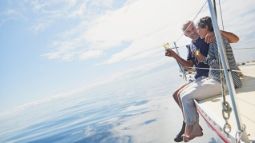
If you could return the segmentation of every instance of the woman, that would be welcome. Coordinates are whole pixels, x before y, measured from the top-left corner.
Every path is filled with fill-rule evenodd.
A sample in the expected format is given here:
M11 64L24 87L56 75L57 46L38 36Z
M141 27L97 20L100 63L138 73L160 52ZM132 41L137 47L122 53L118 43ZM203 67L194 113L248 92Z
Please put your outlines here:
M210 43L209 48L208 54L206 58L201 58L199 54L200 53L195 54L199 60L199 62L203 62L208 64L210 67L209 73L209 77L202 80L190 86L181 93L181 98L182 104L185 120L186 125L185 130L185 132L183 136L184 141L188 141L198 136L203 136L202 129L199 124L198 116L194 102L194 99L200 100L218 95L221 93L221 88L220 71L214 69L219 69L220 67L219 61L218 50L216 42L212 42L214 43ZM199 20L199 21L197 25L197 29L199 36L203 39L206 37L204 36L210 32L213 32L212 22L210 17L204 17ZM229 63L230 69L234 70L238 70L235 60L232 49L228 42L224 40L226 55ZM237 88L241 87L242 84L240 79L237 73L236 72L232 72L232 76L234 83L235 87Z

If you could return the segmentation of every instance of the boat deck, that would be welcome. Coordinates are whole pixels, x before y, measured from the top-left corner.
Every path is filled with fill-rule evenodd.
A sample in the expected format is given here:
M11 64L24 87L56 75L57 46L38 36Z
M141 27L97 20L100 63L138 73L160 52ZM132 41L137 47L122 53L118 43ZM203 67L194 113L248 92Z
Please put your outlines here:
M252 63L247 63L244 65L239 66L244 76L242 80L243 84L242 88L236 90L237 93L236 100L237 105L241 120L241 121L246 127L246 131L248 135L248 137L253 143L255 140L255 62L250 62ZM209 120L213 121L214 125L218 127L221 131L225 123L225 120L223 119L222 112L222 100L223 102L222 95L221 97L220 95L213 98L202 100L204 101L199 101L196 103L199 111L203 116L207 116ZM234 115L233 110L230 115L229 123L230 123L232 129L231 130L230 135L233 137L237 136L236 135L237 128L234 123ZM232 107L230 100L230 96L225 97ZM201 113L202 110L203 113Z

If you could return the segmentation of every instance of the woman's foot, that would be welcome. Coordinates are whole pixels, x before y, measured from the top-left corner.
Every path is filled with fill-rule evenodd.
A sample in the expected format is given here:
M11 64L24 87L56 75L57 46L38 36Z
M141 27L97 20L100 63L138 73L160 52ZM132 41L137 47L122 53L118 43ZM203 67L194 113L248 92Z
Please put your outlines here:
M196 123L192 125L186 125L185 130L185 135L184 133L183 138L184 142L187 142L191 140L196 137L203 136L203 134L201 126L197 123Z
M186 124L184 123L186 122L183 122L181 130L176 136L174 139L175 142L179 142L183 141L183 136L182 136L184 133Z

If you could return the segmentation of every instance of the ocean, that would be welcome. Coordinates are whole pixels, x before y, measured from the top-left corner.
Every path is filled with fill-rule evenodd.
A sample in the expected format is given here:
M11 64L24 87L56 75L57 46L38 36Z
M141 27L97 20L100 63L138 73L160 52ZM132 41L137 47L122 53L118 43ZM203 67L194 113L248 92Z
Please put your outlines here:
M10 112L0 114L0 142L3 143L172 143L175 136L179 130L183 121L181 113L174 101L171 94L176 88L184 82L175 68L170 68L162 67L155 71L150 71L144 76L138 74L136 78L119 80L115 83L102 85L77 94L77 95L55 98L47 101L30 104ZM216 136L200 118L204 132L204 136L195 139L190 142L198 143L211 142L209 143L220 142Z

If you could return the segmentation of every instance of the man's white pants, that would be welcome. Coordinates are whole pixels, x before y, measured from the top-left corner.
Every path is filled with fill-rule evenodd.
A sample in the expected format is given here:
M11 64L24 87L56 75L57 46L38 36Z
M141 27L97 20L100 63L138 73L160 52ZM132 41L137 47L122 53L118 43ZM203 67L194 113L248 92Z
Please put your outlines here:
M192 125L197 122L198 122L198 117L199 117L195 106L194 99L199 100L205 99L211 97L221 94L221 83L211 78L203 78L205 79L198 80L191 83L183 90L181 91L180 96L182 104L184 119L186 124L188 125Z

